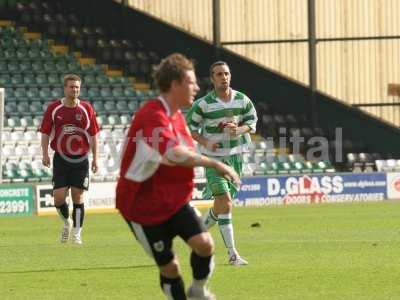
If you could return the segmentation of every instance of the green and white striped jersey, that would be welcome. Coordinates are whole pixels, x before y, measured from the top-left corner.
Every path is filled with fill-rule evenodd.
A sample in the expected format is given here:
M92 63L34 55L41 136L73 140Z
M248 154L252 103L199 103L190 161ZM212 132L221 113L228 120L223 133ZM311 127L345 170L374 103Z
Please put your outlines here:
M225 102L217 97L215 91L212 91L203 97L195 101L192 106L186 117L190 130L198 133L210 140L220 142L220 147L215 151L211 151L200 145L199 144L201 153L211 156L227 156L240 153L247 151L251 141L250 134L247 133L237 137L231 137L223 126L224 123L233 121L240 126L247 125L251 128L253 134L256 130L257 115L253 104L249 98L244 94L238 91L233 90L230 102Z

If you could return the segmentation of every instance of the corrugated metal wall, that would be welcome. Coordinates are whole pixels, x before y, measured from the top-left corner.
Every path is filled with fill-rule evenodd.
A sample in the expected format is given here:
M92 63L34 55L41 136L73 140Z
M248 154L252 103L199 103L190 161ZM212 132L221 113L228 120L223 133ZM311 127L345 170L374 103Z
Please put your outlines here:
M307 38L307 1L299 0L254 0L250 1L242 0L220 0L221 6L221 41L262 40L290 39L303 38Z
M129 5L133 7L181 28L204 39L212 41L212 0L129 0Z
M400 84L400 39L392 38L400 35L400 0L316 0L316 27L317 39L339 39L334 41L320 40L317 45L317 69L318 73L317 84L318 89L351 104L393 103L400 101L399 96L388 95L388 84ZM279 40L296 40L307 39L308 32L307 13L307 0L221 0L221 43L265 41L267 43L239 44L226 44L225 47L258 63L308 85L309 79L308 43L300 41L272 43ZM129 0L132 6L162 19L210 41L212 37L212 0ZM400 106L360 107L366 111L400 126ZM385 37L389 39L339 40L343 38L351 39L355 37Z
M343 38L366 37L382 37L378 39L357 40L341 41L319 41L317 50L318 58L318 89L344 100L350 104L366 104L399 102L399 97L388 95L388 85L394 83L400 84L400 67L399 63L400 45L400 39L385 39L389 37L400 36L400 1L394 0L341 0L334 1L316 0L316 26L318 38ZM400 106L374 106L370 107L360 107L364 110L399 126L400 122Z

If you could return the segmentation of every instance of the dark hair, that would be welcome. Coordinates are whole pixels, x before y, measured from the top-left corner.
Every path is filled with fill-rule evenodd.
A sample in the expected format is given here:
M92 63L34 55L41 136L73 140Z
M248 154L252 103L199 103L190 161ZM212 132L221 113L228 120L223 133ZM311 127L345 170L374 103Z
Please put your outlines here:
M181 82L185 75L186 71L194 70L194 66L192 62L188 58L183 55L179 53L173 53L162 60L155 70L154 74L154 78L157 86L160 92L168 92L171 86L171 82L174 80Z
M215 67L221 65L225 65L229 67L229 65L224 61L219 61L215 62L211 65L209 69L209 74L211 78L213 75L213 71Z
M63 79L64 85L65 86L66 86L68 81L77 81L81 82L82 81L80 77L78 75L74 74L66 74Z

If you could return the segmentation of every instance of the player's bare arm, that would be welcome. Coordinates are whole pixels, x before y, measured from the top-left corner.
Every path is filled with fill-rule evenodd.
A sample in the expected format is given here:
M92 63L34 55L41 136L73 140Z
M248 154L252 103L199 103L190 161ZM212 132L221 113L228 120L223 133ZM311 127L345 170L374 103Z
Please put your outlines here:
M49 141L49 136L46 134L42 133L41 135L41 139L42 157L42 164L47 167L50 167L50 159L48 151Z
M216 141L212 141L200 135L199 133L195 132L191 132L193 139L197 141L199 144L208 149L212 151L215 151L216 149L220 148L220 143Z
M179 145L168 150L163 157L163 161L167 160L170 163L176 165L188 167L194 167L199 166L216 169L218 173L234 183L237 187L240 185L240 178L238 174L234 170L234 169L223 163L203 155L199 154L192 150L184 146Z
M98 136L96 133L95 135L91 137L91 149L93 157L91 168L94 173L96 173L98 169L98 162L97 164L98 153L97 148L98 150Z

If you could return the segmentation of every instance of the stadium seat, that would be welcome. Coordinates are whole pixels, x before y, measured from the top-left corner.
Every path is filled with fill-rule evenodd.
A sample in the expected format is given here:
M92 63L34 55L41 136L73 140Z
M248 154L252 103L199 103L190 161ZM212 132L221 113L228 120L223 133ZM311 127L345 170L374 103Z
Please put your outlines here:
M121 128L117 128L112 131L113 140L117 142L122 142L125 138L125 134L123 129Z
M26 162L20 162L18 166L17 174L19 180L27 182L38 181L33 174L31 166L31 164Z
M105 113L105 111L104 107L103 102L99 101L93 101L92 104L94 109L97 114L101 114Z
M114 114L108 116L108 124L109 124L115 128L121 128L125 127L121 124L121 121L118 115ZM110 110L105 109L108 111Z
M9 116L18 115L17 108L17 103L15 102L6 102L4 108L6 116Z
M22 101L24 102L19 102L17 106L17 110L20 115L23 116L29 115L31 114L29 104L27 101Z
M51 175L51 169L49 168L44 167L42 164L41 159L37 158L38 159L33 160L32 165L32 174L34 178L36 178L41 181L50 181L52 176Z
M28 99L28 101L35 101L39 100L39 90L37 86L33 86L35 87L30 87L30 88L26 90L26 95Z
M113 96L112 93L111 89L108 87L102 87L100 90L100 96L102 99L108 101L106 100L111 100Z
M21 125L20 120L18 117L11 117L7 119L7 127L11 128L13 130L20 130L22 131L23 129Z
M113 139L112 132L110 128L104 128L104 129L100 131L99 136L99 140L103 142L112 140Z
M131 120L132 120L131 116L126 114L124 114L120 116L121 124L125 126L123 127L126 127L130 125L131 124Z
M128 100L128 111L133 113L137 111L139 106L138 102L134 100Z
M20 119L21 125L25 130L34 130L35 128L35 126L33 122L33 118L30 116L25 116Z
M120 100L118 101L117 101L116 105L116 109L119 113L123 113L128 111L129 110L127 102L122 100L122 101Z
M100 90L96 87L92 87L88 89L88 92L87 96L91 101L100 100Z
M113 101L107 101L104 103L104 107L107 112L113 114L111 113L116 113L117 111L115 104L115 102Z
M23 145L17 144L15 150L15 155L19 157L20 158L26 158L24 159L28 158L29 154L28 149L26 145Z
M34 115L39 115L43 114L42 103L38 101L35 101L31 102L29 107L30 109L30 113Z
M28 128L28 130L23 133L24 137L24 141L25 141L29 144L38 144L40 141L40 134L37 130L39 126L40 125L35 125L35 120L34 122L34 127L32 130Z

